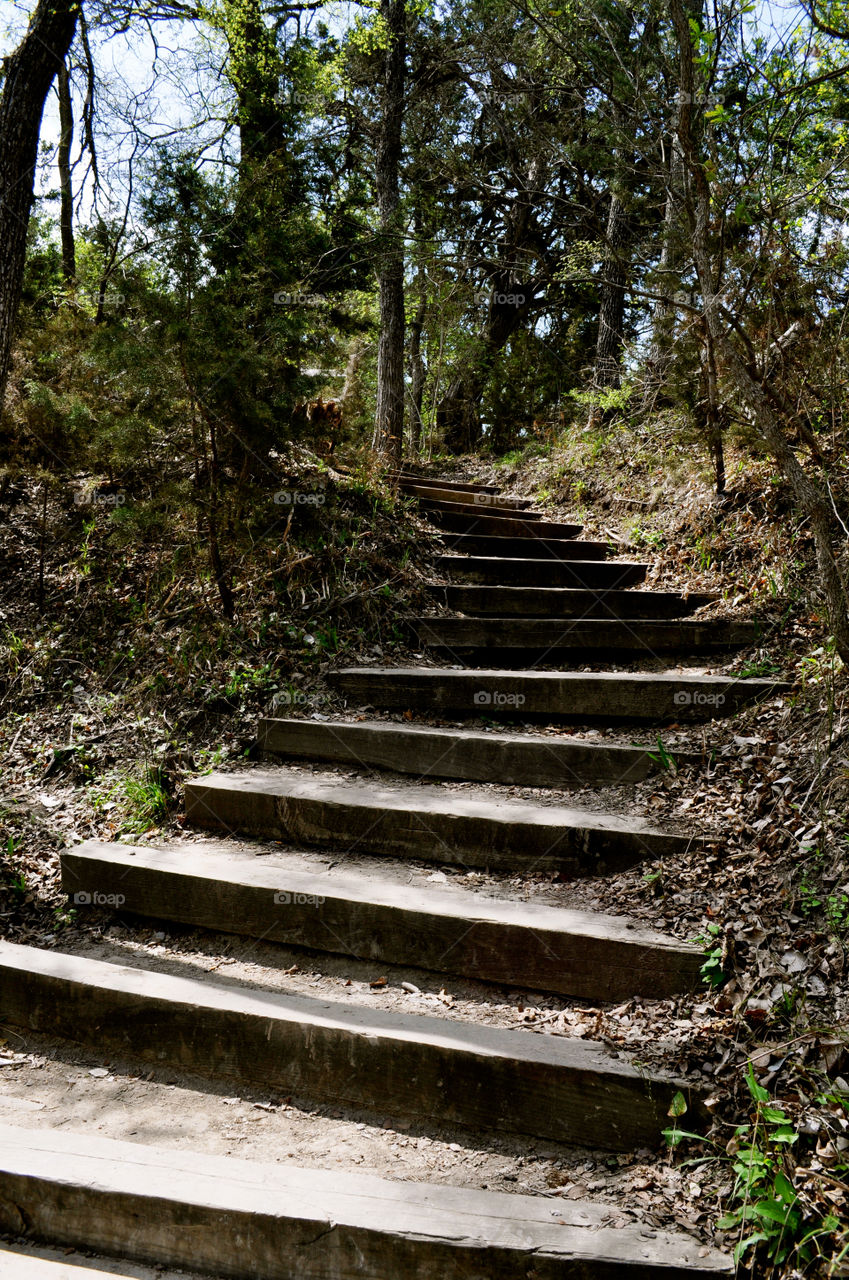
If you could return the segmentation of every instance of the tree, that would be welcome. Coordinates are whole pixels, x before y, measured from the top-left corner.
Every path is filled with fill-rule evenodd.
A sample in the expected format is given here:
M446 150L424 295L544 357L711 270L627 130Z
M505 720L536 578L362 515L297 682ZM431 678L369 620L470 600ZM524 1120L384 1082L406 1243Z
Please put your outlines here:
M62 252L63 272L67 282L75 280L76 273L73 219L73 199L71 158L74 124L69 71L64 61L57 74L57 90L59 105L60 134L57 154L60 194L60 229Z
M840 537L827 491L808 473L797 457L786 434L783 416L769 385L769 360L759 362L741 354L731 338L718 288L716 208L721 208L721 202L713 200L711 169L707 165L699 145L693 121L694 112L707 94L697 74L697 63L693 42L702 34L699 25L685 11L682 0L669 0L669 9L677 43L679 58L680 104L678 119L678 137L689 182L685 204L692 237L692 256L703 304L705 329L724 376L747 409L766 446L784 472L800 509L811 523L821 581L836 649L843 661L849 663L849 589L835 553L835 543Z
M404 345L405 323L404 285L404 249L400 181L406 69L406 0L381 0L381 14L386 36L381 119L376 158L376 187L379 216L379 331L375 425L375 445L397 462L401 459L404 412Z
M4 246L0 260L0 408L3 404L10 365L15 322L19 305L26 257L27 230L33 199L35 169L44 104L53 81L63 66L73 37L79 11L79 0L39 0L23 40L6 62L0 105L0 245Z

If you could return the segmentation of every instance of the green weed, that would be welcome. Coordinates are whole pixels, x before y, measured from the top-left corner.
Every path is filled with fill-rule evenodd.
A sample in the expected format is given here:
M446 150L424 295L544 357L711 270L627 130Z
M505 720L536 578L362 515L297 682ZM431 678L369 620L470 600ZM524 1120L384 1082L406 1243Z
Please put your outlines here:
M657 754L649 753L649 758L660 766L664 771L677 772L676 762L674 756L665 749L661 737L657 736Z
M722 927L716 923L709 923L704 934L698 936L692 940L697 945L701 946L705 953L706 957L700 969L701 977L706 984L713 988L717 988L725 984L728 976L723 969L724 948L721 941L722 933Z

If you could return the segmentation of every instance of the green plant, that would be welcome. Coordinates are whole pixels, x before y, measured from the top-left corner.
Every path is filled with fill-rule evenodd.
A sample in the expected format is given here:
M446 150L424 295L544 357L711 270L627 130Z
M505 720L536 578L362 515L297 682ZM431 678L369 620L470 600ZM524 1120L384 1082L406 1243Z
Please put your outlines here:
M753 1065L750 1060L746 1070L746 1084L754 1106L753 1122L737 1126L734 1142L733 1170L736 1177L731 1198L738 1203L717 1223L721 1230L741 1230L733 1252L734 1263L738 1264L747 1251L760 1245L770 1261L776 1264L784 1263L794 1248L799 1250L801 1260L805 1260L807 1247L813 1240L813 1233L801 1234L802 1215L798 1206L798 1195L790 1179L786 1156L788 1148L797 1142L799 1136L783 1109L771 1105L768 1091L755 1080ZM749 1234L744 1234L750 1223L756 1229Z
M637 545L645 545L660 551L665 545L667 539L660 530L644 527L638 519L633 525L630 532L630 541Z
M829 933L839 936L849 929L849 896L845 893L834 891L827 892L813 883L810 871L806 870L800 883L798 905L801 913L807 917L813 916L820 912L824 915Z
M70 908L64 905L58 905L53 910L53 915L54 925L58 930L72 925L75 921L77 916L77 912L75 908Z
M91 571L90 555L91 545L91 539L96 527L96 520L93 516L89 521L84 521L83 526L83 540L78 561L81 575L85 577L89 575Z
M677 1120L687 1110L683 1097L676 1094L668 1112L674 1122L663 1134L672 1149L688 1138L708 1148L709 1154L685 1162L690 1166L715 1166L720 1173L730 1158L734 1179L723 1214L717 1224L720 1230L739 1232L732 1254L735 1266L740 1266L746 1256L770 1267L787 1267L813 1275L818 1261L829 1263L829 1270L815 1273L835 1276L842 1260L849 1256L849 1231L837 1215L807 1195L804 1199L794 1182L795 1169L802 1159L791 1150L801 1144L801 1136L783 1108L772 1101L766 1088L756 1080L751 1060L745 1068L745 1081L752 1108L749 1121L736 1126L733 1138L723 1148L714 1139L678 1128ZM840 1105L849 1110L849 1098L828 1094L815 1099L822 1105ZM834 1171L845 1175L845 1166L841 1164ZM759 1267L757 1274L767 1274L769 1270Z
M671 753L667 752L663 744L662 739L659 735L657 738L657 754L649 753L649 758L659 765L665 771L677 772L677 768L675 758Z
M757 661L753 661L743 664L738 672L733 673L735 678L742 678L772 677L781 675L781 668L771 658L767 657Z
M139 834L162 822L166 818L170 801L161 768L154 765L146 765L132 773L112 775L111 784L103 791L92 790L90 794L95 808L104 814L117 813L119 834Z
M164 820L167 815L169 799L160 770L155 767L146 767L138 776L131 775L126 780L124 789L126 818L123 830L129 832L144 831Z
M233 699L253 690L262 690L267 685L271 675L272 666L269 662L254 669L247 667L240 669L231 669L224 687L223 696L228 699Z
M705 933L694 938L693 942L703 948L706 958L700 969L701 977L706 984L713 988L717 988L723 985L727 979L727 975L724 971L723 966L724 947L721 940L722 934L722 927L716 923L709 923L706 928Z
M28 887L25 873L18 863L16 857L21 841L10 835L6 838L5 846L0 853L0 882L11 894L14 901L18 904L25 897Z
M656 895L663 896L666 888L664 877L664 869L662 865L657 869L643 874L642 878L647 887L652 889Z

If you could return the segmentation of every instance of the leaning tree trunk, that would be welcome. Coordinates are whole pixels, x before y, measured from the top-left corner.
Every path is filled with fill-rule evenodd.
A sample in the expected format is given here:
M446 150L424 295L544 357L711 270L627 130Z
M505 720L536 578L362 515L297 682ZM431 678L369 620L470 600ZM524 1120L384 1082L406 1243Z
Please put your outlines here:
M405 326L403 276L404 260L399 174L401 161L406 59L406 0L382 0L381 13L385 21L388 41L385 58L382 118L376 158L376 185L380 225L379 308L380 327L377 366L377 396L374 441L376 447L397 462L401 459L404 411L404 348Z
M828 499L824 491L805 471L790 445L764 386L749 370L729 337L721 318L709 248L709 228L711 217L711 191L708 176L694 139L692 127L692 106L695 90L695 70L690 26L681 0L668 0L679 49L680 107L678 133L685 162L691 179L688 210L691 227L694 262L705 309L706 324L717 356L742 403L746 406L764 441L789 482L797 502L809 521L814 540L818 567L836 650L844 662L849 663L849 591L834 552L835 527Z
M59 68L57 79L60 131L57 153L57 164L60 194L60 228L63 274L66 281L71 282L76 276L74 231L73 226L73 198L71 164L70 160L74 125L69 73L65 62Z
M35 169L44 103L54 78L62 67L73 37L79 8L79 0L39 0L23 41L5 63L6 74L0 99L0 281L0 407L3 403L9 373L15 321L20 300L26 254L27 230L33 195Z

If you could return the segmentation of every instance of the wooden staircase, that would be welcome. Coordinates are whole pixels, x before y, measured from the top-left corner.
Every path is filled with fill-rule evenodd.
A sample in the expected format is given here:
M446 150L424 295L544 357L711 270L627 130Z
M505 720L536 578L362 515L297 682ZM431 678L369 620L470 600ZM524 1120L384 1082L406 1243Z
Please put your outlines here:
M258 727L262 766L205 774L186 786L186 824L216 833L211 846L179 841L158 849L92 842L67 849L60 858L64 889L76 903L119 902L121 913L340 955L597 1002L662 998L699 987L699 949L619 916L561 908L513 894L487 896L470 887L405 883L396 869L430 864L514 878L554 871L562 878L609 874L659 854L673 862L701 838L637 816L563 805L556 795L517 801L487 787L524 786L560 791L630 785L660 768L652 743L614 744L557 732L541 735L533 725L704 723L781 692L777 683L670 671L575 671L604 655L712 652L751 642L751 624L693 620L708 596L634 590L647 566L610 559L607 544L579 540L580 526L548 521L526 501L480 486L400 474L396 481L442 533L434 604L454 612L410 621L418 643L451 666L340 668L330 684L360 717L264 718ZM635 1226L613 1230L599 1204L204 1156L58 1131L5 1129L0 1136L0 1223L7 1231L120 1257L259 1280L437 1277L692 1277L732 1275L731 1259L683 1234ZM449 1121L485 1143L504 1133L624 1152L658 1145L676 1095L687 1100L689 1129L704 1121L700 1087L612 1052L604 1042L543 1035L429 1014L409 1014L225 983L214 974L192 977L10 943L0 944L0 1007L7 1024L194 1072L400 1119L423 1134ZM331 868L304 870L296 850L332 850ZM424 719L418 724L379 718L395 710ZM693 750L678 759L698 768L702 752ZM235 839L244 833L263 841L247 848ZM462 726L431 723L447 717L476 723Z

